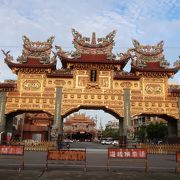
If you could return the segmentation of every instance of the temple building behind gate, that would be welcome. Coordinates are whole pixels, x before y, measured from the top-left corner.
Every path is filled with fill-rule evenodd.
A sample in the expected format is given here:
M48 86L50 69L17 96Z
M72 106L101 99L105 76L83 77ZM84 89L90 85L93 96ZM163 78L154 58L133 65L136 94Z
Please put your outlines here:
M97 136L96 121L88 116L87 116L84 114L76 113L71 116L70 116L65 120L64 125L64 133L65 137L69 138L70 139L84 141L90 141L94 139Z

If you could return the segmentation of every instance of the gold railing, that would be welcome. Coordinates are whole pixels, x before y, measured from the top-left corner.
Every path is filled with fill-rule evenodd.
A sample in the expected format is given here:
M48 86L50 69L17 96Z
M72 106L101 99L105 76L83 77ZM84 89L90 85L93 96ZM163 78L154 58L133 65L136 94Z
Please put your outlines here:
M159 145L153 144L138 144L137 146L141 148L146 148L148 153L151 154L174 154L178 151L180 151L180 144L163 144Z

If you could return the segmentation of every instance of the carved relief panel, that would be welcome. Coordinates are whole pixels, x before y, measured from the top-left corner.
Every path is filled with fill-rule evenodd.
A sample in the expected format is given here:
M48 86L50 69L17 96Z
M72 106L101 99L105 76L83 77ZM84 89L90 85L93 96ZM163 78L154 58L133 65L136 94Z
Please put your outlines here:
M143 92L145 96L164 96L165 92L165 86L164 79L162 78L145 78L142 80L143 86Z
M41 89L41 82L38 80L36 80L32 79L32 80L28 79L29 80L24 80L22 83L22 90L27 91L40 91Z
M106 76L100 76L99 79L99 86L102 88L110 88L110 77Z
M117 80L119 81L115 80L113 82L113 89L127 89L125 88L129 89L128 88L132 90L140 90L140 82L136 81L127 81L121 80L123 81Z
M112 76L111 71L100 71L99 74L99 87L103 89L110 89L111 87L112 80Z
M164 94L164 89L163 84L151 83L145 83L144 86L144 91L143 89L144 95L152 96L150 95L155 96L163 96Z
M76 87L79 88L85 88L86 87L89 80L89 79L88 75L79 75L78 77L77 75L76 83Z
M20 89L21 92L26 92L30 91L35 92L40 92L44 89L42 89L44 85L45 87L45 75L43 74L21 74L20 77L19 81Z
M162 85L156 84L145 84L145 94L154 95L159 95L163 93L163 89Z
M62 78L64 79L54 78L48 78L46 82L46 86L56 88L54 87L60 86L61 87L65 87L72 88L73 86L73 80L72 79L68 79Z

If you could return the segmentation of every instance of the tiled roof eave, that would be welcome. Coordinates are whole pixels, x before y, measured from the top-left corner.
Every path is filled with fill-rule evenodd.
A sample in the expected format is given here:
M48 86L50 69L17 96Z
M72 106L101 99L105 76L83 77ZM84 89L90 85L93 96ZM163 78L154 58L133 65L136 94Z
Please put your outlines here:
M0 88L16 88L18 86L16 84L4 83L0 83Z
M55 68L56 64L54 62L49 64L25 64L24 62L24 64L9 62L10 61L7 62L6 60L6 64L11 68L15 67L16 68L52 68L50 69Z
M171 87L168 91L171 93L179 93L180 95L180 89L171 89Z
M51 73L53 74L47 74L47 78L48 77L54 78L53 77L55 78L57 77L68 78L73 78L73 75L71 74L55 74Z
M141 68L136 66L132 66L131 68L131 72L137 71L142 72L165 72L169 73L167 72L171 73L171 72L175 73L179 70L176 68L167 68L169 69L165 68L145 68L147 67Z
M82 60L79 58L75 59L77 58L69 59L71 58L61 57L60 58L61 60L64 65L67 63L77 64L78 63L91 64L95 63L100 64L112 64L119 65L119 64L121 65L127 63L129 59L129 57L119 60L116 60L112 59L114 60L109 60L107 59L103 61L101 60L102 61L94 60L93 61L87 60L89 61Z
M120 77L116 76L115 75L114 80L127 80L125 79L132 80L138 80L142 77L138 76L130 76L126 75L128 76L118 76Z

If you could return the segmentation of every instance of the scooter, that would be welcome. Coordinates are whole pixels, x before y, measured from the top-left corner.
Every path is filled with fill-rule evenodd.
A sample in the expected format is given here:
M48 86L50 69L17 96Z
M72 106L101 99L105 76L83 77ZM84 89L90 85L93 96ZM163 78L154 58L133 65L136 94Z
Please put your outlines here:
M70 144L68 142L66 145L67 150L68 149L70 149Z

